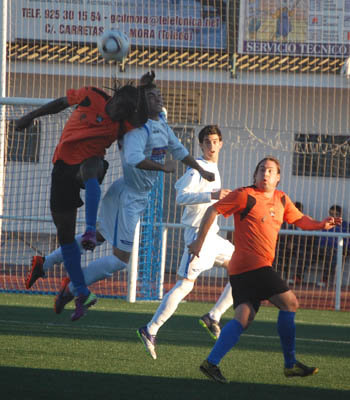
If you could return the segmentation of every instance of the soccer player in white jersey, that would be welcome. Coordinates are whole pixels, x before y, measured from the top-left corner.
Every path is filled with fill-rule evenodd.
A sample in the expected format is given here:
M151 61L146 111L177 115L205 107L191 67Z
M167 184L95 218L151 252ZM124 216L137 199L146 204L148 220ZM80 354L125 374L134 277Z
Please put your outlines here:
M202 218L209 206L226 196L231 190L221 189L221 180L217 165L219 154L223 144L221 131L215 124L203 128L199 133L198 137L203 156L196 161L204 168L215 174L215 180L211 182L203 180L197 171L190 169L176 182L175 186L177 193L176 200L179 205L186 205L182 218L182 223L186 226L184 233L185 247L178 272L178 279L174 287L166 294L150 322L146 326L139 328L137 332L147 351L153 359L157 358L156 349L156 335L165 322L174 314L179 304L192 290L199 274L212 268L214 263L226 267L234 250L232 243L218 235L219 227L216 221L213 225L199 256L191 261L187 246L195 239ZM217 303L208 314L203 315L199 321L202 326L207 329L211 336L216 340L220 334L220 327L219 322L222 315L233 303L230 284L228 282Z
M162 96L153 81L154 73L148 83L140 88L141 96L145 98L148 109L149 119L143 127L132 130L125 135L120 142L123 177L114 182L107 191L101 203L97 225L98 238L102 237L113 245L113 254L93 261L83 270L85 281L87 286L102 279L108 278L115 272L126 268L131 253L136 226L138 221L148 204L148 195L156 180L159 170L168 173L174 172L175 166L173 161L163 162L168 149L175 160L180 160L188 166L197 170L204 179L211 181L215 179L214 174L203 169L201 165L192 157L178 139L167 123L162 112L163 106ZM70 280L66 277L62 282L61 289L56 297L54 309L56 313L61 313L67 303L77 294ZM141 100L139 104L145 104Z

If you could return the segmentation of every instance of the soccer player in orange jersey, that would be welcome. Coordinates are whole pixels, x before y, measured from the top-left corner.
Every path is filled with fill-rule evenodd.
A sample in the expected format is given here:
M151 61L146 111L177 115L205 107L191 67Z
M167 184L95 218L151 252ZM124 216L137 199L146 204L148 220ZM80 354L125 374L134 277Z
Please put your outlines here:
M276 189L280 179L280 165L278 160L272 157L266 157L258 163L254 173L254 182L252 186L236 189L221 200L209 207L202 220L196 240L189 245L189 250L193 257L198 257L206 235L212 223L219 213L227 217L233 214L235 226L235 250L230 261L228 268L234 301L235 317L224 326L218 339L207 359L201 364L200 369L205 375L217 382L223 383L227 382L219 369L218 364L228 351L236 345L240 336L254 319L259 309L261 301L268 300L280 310L278 317L277 326L284 357L284 373L286 377L314 375L318 372L318 368L306 366L295 359L295 313L298 307L298 302L295 295L277 273L271 267L275 255L275 251L279 229L284 221L305 230L328 230L341 223L341 218L328 217L321 221L317 221L299 211L285 193Z
M125 132L141 125L147 121L148 115L144 112L145 106L140 104L140 91L131 85L127 85L120 88L116 88L112 97L100 89L93 87L86 87L79 89L70 89L65 96L52 101L25 115L16 121L16 129L21 130L27 128L35 118L60 112L71 106L76 105L75 109L66 123L52 160L54 164L51 181L50 207L62 252L65 267L78 294L76 301L76 308L72 316L73 321L78 319L86 313L87 308L96 303L97 298L86 286L81 266L81 255L79 246L75 239L75 228L78 208L84 204L80 197L80 188L85 187L86 219L86 231L84 235L82 244L91 249L96 245L96 222L98 206L101 194L100 186L108 165L104 160L105 150L115 141L121 138ZM33 267L26 282L26 288L30 287L38 277L37 269ZM141 80L149 75L145 74Z

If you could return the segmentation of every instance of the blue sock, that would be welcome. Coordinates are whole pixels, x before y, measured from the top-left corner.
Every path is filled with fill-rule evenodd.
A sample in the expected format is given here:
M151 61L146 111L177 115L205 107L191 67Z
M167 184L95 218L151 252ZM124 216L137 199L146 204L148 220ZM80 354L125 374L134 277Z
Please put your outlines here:
M96 178L91 178L84 182L85 186L85 209L86 225L86 229L92 231L96 231L96 225L98 206L100 199L101 195L101 191L100 186Z
M295 319L295 312L285 311L280 310L278 316L277 327L284 356L285 364L285 368L292 368L296 362L295 353L295 338L296 334Z
M69 275L71 281L73 285L76 289L78 294L88 295L89 291L86 286L84 276L81 267L81 256L80 249L77 242L75 241L71 243L61 245L61 249L64 263L64 265Z
M239 321L234 318L225 325L221 331L220 335L213 348L210 354L209 353L208 361L213 364L218 365L221 360L230 349L233 348L238 341L244 329Z

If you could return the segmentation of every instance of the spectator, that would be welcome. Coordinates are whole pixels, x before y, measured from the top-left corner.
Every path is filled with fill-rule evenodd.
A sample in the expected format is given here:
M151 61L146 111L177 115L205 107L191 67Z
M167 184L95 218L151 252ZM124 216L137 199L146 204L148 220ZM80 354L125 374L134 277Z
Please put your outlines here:
M275 261L274 263L277 270L283 275L285 275L288 285L301 284L305 261L305 255L309 237L302 235L288 235L280 234L279 237ZM286 230L299 230L299 228L294 225L284 222L280 228ZM297 200L294 204L299 211L303 212L303 204ZM295 269L295 275L293 278L293 271L291 274L291 268Z
M322 276L321 280L317 282L317 286L326 287L327 283L332 279L335 271L337 262L337 258L338 238L334 237L321 237L319 242L320 248L320 257L322 262L323 268ZM329 212L329 216L334 217L342 217L342 206L334 204L330 207ZM328 231L330 232L349 232L349 225L347 221L343 220L341 225L338 225L333 228ZM349 244L348 240L344 240L343 255Z

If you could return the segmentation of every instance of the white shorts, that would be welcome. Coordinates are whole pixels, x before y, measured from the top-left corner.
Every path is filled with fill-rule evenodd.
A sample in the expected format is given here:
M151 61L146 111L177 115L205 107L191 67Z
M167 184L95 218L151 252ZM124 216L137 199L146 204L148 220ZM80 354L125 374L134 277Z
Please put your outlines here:
M208 232L202 247L199 257L195 257L190 263L191 256L188 252L187 246L195 240L197 236L198 228L186 228L184 234L185 247L178 272L181 277L194 280L204 271L211 269L216 264L223 267L224 262L230 260L234 250L234 247L232 243L215 233Z
M136 226L142 214L147 207L148 203L148 193L138 192L132 189L124 183L124 179L120 178L111 185L104 196L101 202L99 212L97 224L97 229L107 241L120 250L128 252L132 251L134 237Z

